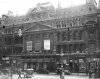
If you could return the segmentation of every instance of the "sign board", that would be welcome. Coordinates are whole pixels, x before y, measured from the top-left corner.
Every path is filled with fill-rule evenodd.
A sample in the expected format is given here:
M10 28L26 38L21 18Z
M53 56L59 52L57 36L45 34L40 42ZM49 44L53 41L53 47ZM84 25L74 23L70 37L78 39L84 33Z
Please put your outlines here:
M27 51L31 51L32 49L32 41L27 41Z
M44 40L44 50L50 50L50 39L46 40Z

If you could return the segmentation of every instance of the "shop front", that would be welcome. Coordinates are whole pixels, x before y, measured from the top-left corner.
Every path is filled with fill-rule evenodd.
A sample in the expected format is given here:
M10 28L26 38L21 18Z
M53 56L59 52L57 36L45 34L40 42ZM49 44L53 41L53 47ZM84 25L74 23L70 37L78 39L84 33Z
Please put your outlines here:
M45 58L41 59L43 58L39 59L24 59L23 62L23 69L32 68L33 68L36 73L39 69L45 69L49 71L50 72L54 72L56 68L56 64L54 60L55 59L47 58L43 59Z
M80 55L68 55L64 54L63 60L60 58L60 57L56 60L58 65L59 64L63 61L63 65L64 64L69 64L69 68L72 73L74 72L77 73L81 72L85 72L86 70L87 65L86 56Z
M73 55L69 57L69 61L70 71L73 72L77 73L81 72L85 72L86 71L87 61L86 63L86 58L87 57L83 56L78 55L78 56Z

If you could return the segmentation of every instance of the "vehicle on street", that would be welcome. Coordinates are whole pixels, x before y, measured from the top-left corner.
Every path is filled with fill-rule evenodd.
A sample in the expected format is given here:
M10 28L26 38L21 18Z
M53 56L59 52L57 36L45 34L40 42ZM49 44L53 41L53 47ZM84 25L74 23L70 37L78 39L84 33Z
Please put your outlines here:
M25 69L24 72L24 77L27 78L32 78L33 77L34 69Z
M69 64L63 64L64 73L67 75L70 75L71 73L69 69ZM57 75L58 74L61 74L62 68L61 69L61 64L59 64L56 70Z
M49 74L49 71L47 69L41 68L38 70L37 69L37 73L42 74Z
M10 74L11 70L9 68L5 68L1 70L2 73L6 75Z

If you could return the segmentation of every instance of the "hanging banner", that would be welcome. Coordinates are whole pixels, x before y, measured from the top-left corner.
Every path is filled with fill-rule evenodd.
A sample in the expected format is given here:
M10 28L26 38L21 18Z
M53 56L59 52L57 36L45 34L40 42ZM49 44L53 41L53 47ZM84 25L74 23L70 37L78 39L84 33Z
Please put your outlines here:
M32 41L27 41L27 51L31 51L32 49Z
M50 50L50 39L46 40L44 40L44 50Z

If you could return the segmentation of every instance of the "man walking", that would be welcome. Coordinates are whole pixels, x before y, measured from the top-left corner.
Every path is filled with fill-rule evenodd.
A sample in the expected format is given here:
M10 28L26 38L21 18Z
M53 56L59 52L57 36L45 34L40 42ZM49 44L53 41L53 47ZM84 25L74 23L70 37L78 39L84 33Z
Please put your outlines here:
M92 78L92 70L90 68L89 73L89 79Z
M18 75L19 73L19 75L18 79L22 79L21 74L21 70L20 68Z

